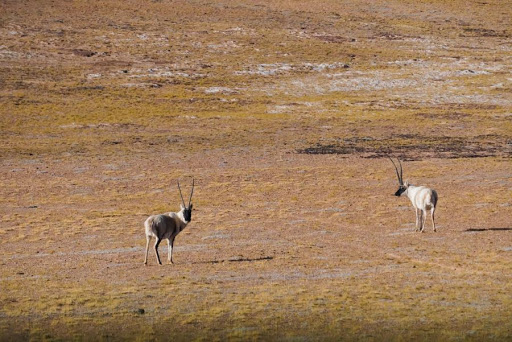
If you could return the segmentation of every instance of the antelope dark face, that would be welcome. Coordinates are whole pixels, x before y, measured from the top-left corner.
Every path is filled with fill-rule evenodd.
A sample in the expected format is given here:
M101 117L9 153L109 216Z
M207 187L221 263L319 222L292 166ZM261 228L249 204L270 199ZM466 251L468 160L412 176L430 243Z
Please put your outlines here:
M185 208L183 209L183 213L184 219L188 222L192 221L191 220L192 212L192 205L191 203L189 208Z
M180 195L182 202L181 208L183 211L183 216L185 220L185 221L190 222L191 220L192 212L192 208L193 206L191 202L192 197L194 189L194 179L193 179L191 192L190 195L188 206L186 205L184 200L182 194L179 182L178 180L178 187Z
M400 195L408 189L403 185L402 185L400 186L399 187L397 191L396 190L395 196L400 197L398 196L402 196Z

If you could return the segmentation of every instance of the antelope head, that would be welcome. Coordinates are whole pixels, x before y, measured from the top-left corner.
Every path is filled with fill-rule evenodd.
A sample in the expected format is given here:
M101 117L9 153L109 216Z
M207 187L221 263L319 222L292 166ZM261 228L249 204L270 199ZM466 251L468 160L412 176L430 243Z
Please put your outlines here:
M191 202L192 197L194 189L194 178L192 184L192 189L190 195L188 206L185 204L181 190L179 181L177 182L180 195L182 202L180 206L182 211L183 211L183 216L186 222L190 222L191 220L192 212L192 208L193 206Z
M396 174L398 179L399 187L395 194L395 196L399 196L406 191L409 185L410 184L406 181L404 184L403 179L403 172L401 163L399 159L397 159L400 167L400 173L396 165L391 158L389 158L393 164L395 168Z

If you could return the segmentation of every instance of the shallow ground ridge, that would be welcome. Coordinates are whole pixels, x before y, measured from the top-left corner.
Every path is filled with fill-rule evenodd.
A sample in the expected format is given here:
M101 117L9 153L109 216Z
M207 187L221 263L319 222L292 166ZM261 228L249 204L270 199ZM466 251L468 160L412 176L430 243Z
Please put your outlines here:
M512 76L512 6L506 1L288 1L111 1L3 1L0 17L0 340L353 340L512 340ZM145 241L143 223L148 215L179 210L178 178L185 184L195 177L193 220L176 239L173 265L158 266L151 250L147 267L143 266ZM428 219L425 234L414 232L415 215L408 199L393 196L398 186L389 155L403 160L405 180L438 190L437 233L433 232ZM168 256L165 241L161 246L162 261Z

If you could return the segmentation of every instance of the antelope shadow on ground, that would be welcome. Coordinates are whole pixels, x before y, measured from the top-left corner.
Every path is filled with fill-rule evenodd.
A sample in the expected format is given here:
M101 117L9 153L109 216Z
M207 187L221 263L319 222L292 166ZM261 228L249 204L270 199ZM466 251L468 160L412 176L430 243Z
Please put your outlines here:
M193 264L214 264L226 262L246 262L265 261L272 260L275 258L272 256L262 256L264 257L250 258L233 258L217 260L208 261L196 262L191 263Z
M467 231L465 232L475 232L492 231L512 231L512 228L470 228L465 230Z

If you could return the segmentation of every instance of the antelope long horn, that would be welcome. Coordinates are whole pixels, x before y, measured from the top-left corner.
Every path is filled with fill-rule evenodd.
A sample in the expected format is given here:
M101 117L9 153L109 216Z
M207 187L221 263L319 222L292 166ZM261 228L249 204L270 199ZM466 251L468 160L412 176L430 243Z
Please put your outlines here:
M400 185L402 185L403 184L402 179L400 174L402 173L402 167L399 159L397 159L400 165L401 169L400 173L399 175L398 169L396 165L390 157L388 157L391 161L393 164L395 168L396 174Z
M183 207L185 207L185 204L182 194L179 181L177 181L178 188L179 190L180 196L182 200Z
M400 167L400 184L403 184L403 172L402 165L400 159L397 159L399 163Z
M189 207L190 209L191 201L194 189L194 180L193 178L192 187L192 188L189 200Z

